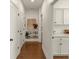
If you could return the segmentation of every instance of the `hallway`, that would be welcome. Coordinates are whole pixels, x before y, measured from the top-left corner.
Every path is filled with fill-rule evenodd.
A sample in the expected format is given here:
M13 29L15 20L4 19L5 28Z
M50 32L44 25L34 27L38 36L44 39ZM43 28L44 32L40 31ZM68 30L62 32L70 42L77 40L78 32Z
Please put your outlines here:
M69 12L68 1L70 0L11 0L10 11L11 9L10 13L11 17L10 18L10 59L54 59L55 57L57 58L62 57L64 59L63 57L65 56L69 57Z
M41 44L42 43L36 42L28 42L24 43L24 44L18 57L16 58L19 59L45 59L45 57L42 51Z

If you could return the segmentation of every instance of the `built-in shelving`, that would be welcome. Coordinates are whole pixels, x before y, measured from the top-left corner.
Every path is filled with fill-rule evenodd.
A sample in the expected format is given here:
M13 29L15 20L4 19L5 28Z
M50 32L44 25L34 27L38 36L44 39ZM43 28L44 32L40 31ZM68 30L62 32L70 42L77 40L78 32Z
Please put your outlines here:
M53 26L69 26L69 24L53 24Z
M53 37L58 38L69 38L69 35L68 34L64 35L63 34L61 35L53 35Z

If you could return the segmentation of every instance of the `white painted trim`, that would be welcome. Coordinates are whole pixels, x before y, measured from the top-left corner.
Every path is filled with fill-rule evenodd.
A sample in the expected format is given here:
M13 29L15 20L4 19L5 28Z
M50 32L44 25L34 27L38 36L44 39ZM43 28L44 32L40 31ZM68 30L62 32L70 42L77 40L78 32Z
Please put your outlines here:
M49 58L47 57L47 55L48 57L47 52L43 44L42 45L42 49L46 58L47 59Z
M10 1L10 5L12 5L18 9L19 9L14 2Z
M31 41L29 42L34 41L41 42L40 39L25 39L25 42L28 42Z

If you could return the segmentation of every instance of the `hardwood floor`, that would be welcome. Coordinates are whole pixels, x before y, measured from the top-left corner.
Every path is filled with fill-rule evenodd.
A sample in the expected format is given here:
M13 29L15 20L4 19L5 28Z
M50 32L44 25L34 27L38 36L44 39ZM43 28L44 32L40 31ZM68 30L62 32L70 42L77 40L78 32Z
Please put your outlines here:
M46 59L42 50L41 43L37 42L26 42L23 46L19 55L17 58L18 59Z

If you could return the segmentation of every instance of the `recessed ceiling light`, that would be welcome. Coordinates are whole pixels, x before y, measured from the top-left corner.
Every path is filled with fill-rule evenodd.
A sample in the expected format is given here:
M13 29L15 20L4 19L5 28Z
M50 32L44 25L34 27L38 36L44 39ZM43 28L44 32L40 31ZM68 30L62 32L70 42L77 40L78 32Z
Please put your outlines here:
M36 0L31 0L31 2L34 2Z

